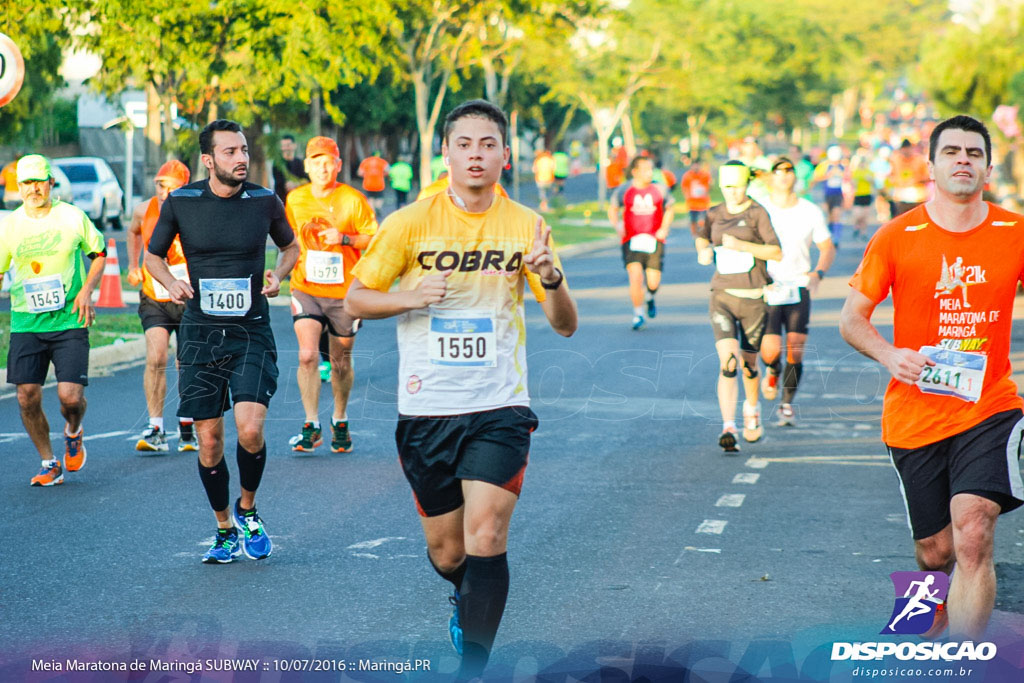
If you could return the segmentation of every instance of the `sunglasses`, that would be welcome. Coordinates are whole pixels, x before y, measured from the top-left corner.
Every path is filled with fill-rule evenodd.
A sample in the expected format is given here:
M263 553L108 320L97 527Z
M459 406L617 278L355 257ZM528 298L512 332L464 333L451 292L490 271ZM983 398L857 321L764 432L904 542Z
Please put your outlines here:
M782 166L784 167L779 167L773 170L774 174L780 175L794 172L794 168L791 166Z

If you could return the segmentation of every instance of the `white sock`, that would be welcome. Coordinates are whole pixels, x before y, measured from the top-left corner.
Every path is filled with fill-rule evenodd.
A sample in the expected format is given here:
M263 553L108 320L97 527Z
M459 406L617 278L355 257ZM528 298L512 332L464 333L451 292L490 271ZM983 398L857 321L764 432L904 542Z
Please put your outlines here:
M332 416L332 424L336 425L337 424L348 421L347 414L347 412L343 417L339 419L334 419Z
M155 427L161 431L165 430L164 429L164 419L161 415L160 417L150 417L149 420L150 425Z
M320 429L320 424L318 420L307 420L307 422L310 422L313 426L314 428L319 429Z
M643 312L643 308L639 306L638 307L634 307L634 315L637 316L642 316Z
M78 430L74 433L73 434L68 432L67 424L65 428L64 432L66 436L74 438L75 437L79 436L82 432L82 426L80 423L80 426Z
M723 421L723 432L736 429L736 424L735 420L730 420L726 421Z
M52 467L58 464L58 459L54 457L48 460L41 460L41 467L46 468Z

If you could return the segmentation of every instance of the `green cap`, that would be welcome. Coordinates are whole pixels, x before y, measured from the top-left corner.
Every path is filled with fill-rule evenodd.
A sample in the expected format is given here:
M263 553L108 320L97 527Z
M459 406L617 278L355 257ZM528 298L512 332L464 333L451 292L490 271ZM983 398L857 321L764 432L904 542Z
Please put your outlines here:
M51 167L49 161L41 155L35 154L23 156L18 162L16 174L18 183L47 180L52 177Z
M742 164L725 164L719 168L719 183L720 187L732 187L745 186L749 183L750 177L750 173L748 167Z

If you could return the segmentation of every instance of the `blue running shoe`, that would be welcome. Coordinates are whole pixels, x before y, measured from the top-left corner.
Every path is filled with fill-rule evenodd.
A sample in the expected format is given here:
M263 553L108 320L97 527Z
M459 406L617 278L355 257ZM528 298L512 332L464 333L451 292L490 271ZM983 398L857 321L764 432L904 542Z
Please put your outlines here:
M237 499L233 509L233 522L242 537L242 549L246 556L254 560L264 559L272 553L272 543L266 532L262 521L255 508L242 514L239 505L240 499Z
M632 330L640 330L644 325L644 318L640 315L635 315L632 322Z
M462 656L463 652L463 630L461 626L459 611L459 603L460 595L458 590L455 590L454 595L449 597L449 603L453 606L453 610L449 620L449 633L451 642L458 655Z
M653 296L647 299L646 304L648 317L652 319L656 317L657 313L657 308Z
M238 533L233 527L229 529L218 529L215 535L213 543L209 550L205 554L202 559L203 563L211 564L228 563L232 562L242 551Z

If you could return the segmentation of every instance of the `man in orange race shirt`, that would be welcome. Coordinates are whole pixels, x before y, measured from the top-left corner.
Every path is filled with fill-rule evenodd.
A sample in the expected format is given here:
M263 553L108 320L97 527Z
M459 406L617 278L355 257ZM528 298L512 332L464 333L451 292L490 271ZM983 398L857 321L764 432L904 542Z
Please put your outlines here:
M689 213L691 232L693 237L697 236L699 230L702 230L707 219L707 212L711 205L710 191L711 177L707 167L707 163L701 158L695 158L692 165L683 175L680 181L680 186L683 191Z
M372 156L363 159L357 171L357 175L362 178L363 189L369 201L375 212L379 213L383 207L384 197L384 192L386 185L385 180L390 168L388 162L381 157L379 151L375 150Z
M364 194L336 180L342 164L337 143L328 137L314 137L306 144L305 169L311 182L288 193L285 209L288 220L298 239L301 253L291 275L291 302L294 328L299 346L299 366L296 376L306 417L301 432L289 441L295 451L311 452L322 443L322 432L318 417L320 387L318 342L325 327L329 333L329 352L331 359L331 384L334 402L331 424L331 450L336 453L352 451L352 443L348 427L347 404L354 379L351 356L359 321L345 313L343 303L351 281L350 271L378 228L373 211Z
M187 184L190 177L189 169L180 161L172 160L162 165L155 176L156 195L147 202L141 203L134 209L128 233L129 268L128 277L129 284L141 287L138 312L146 338L146 366L143 383L149 417L149 425L140 436L136 446L137 451L165 451L169 449L163 416L167 382L166 369L170 334L178 330L185 305L174 303L166 289L152 277L145 267L139 268L140 254L147 248L158 219L163 202L171 192ZM167 255L167 262L175 276L183 279L187 278L187 267L179 239L176 237ZM189 418L179 418L178 451L196 451L198 447L193 430L193 421Z
M982 189L992 173L990 135L983 124L969 116L956 116L937 125L930 138L928 170L936 189L934 198L883 226L872 239L855 275L841 315L841 333L852 347L883 365L892 376L885 396L881 432L899 477L920 569L952 573L947 609L941 610L926 637L938 637L948 621L952 637L976 640L983 636L994 606L997 585L992 555L997 517L1024 504L1024 491L1018 461L1024 427L1022 401L1011 378L1010 349L1011 320L1017 284L1024 275L1024 217L982 200ZM892 291L894 311L893 344L881 336L869 320L875 308Z

